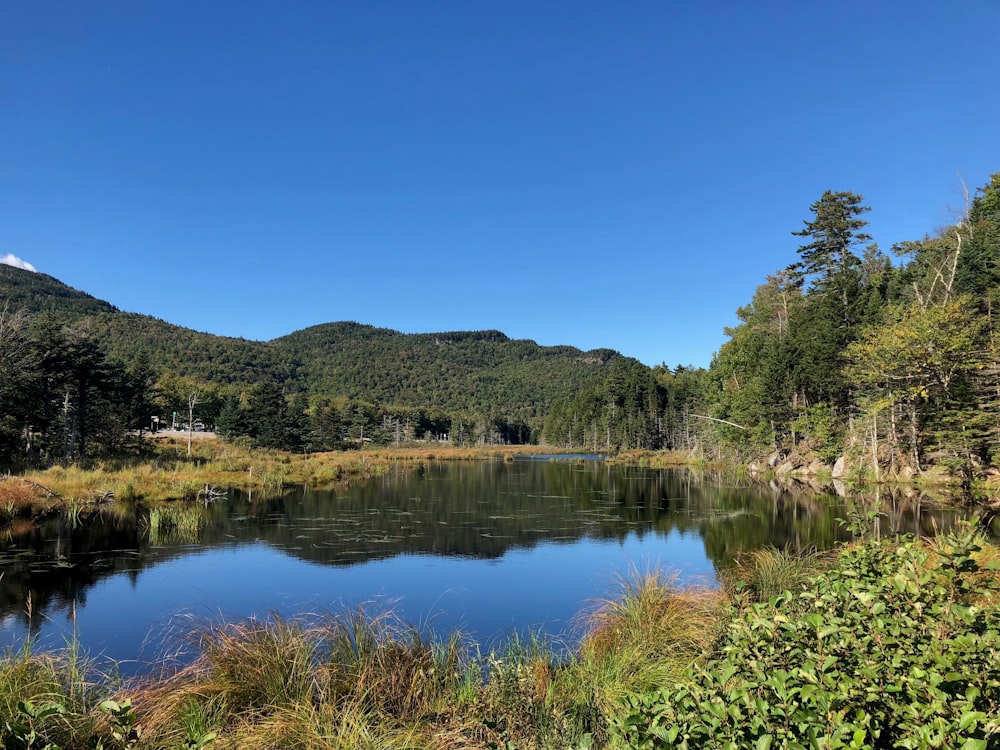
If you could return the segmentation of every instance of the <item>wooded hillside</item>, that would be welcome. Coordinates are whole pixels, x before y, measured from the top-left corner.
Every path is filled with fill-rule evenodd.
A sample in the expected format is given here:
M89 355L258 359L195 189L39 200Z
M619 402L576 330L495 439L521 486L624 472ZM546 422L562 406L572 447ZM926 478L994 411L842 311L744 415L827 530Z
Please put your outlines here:
M527 442L539 438L554 407L560 413L582 393L601 393L609 376L629 370L648 380L650 369L609 349L584 352L569 346L542 347L530 340L513 340L496 330L418 334L406 334L352 322L322 324L267 342L216 336L187 329L147 316L118 310L51 277L0 264L0 363L9 375L0 390L3 452L7 463L108 452L123 446L116 432L148 426L154 414L173 424L193 419L215 425L229 437L244 436L271 447L326 449L370 442L401 442L430 437L458 442ZM618 434L630 417L620 403L600 421L601 446L640 445L638 432ZM655 448L647 429L640 444ZM139 389L126 398L122 389Z

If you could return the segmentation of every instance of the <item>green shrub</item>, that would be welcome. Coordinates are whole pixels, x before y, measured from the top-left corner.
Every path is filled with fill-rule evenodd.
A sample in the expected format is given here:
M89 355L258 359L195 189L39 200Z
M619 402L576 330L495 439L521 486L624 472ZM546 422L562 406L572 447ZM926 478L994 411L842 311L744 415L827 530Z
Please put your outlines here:
M688 670L681 685L628 698L613 724L613 732L633 748L959 748L977 750L1000 747L1000 598L995 576L982 574L972 555L979 549L977 534L967 529L950 536L932 549L916 541L872 541L842 549L836 565L799 594L782 596L735 611L733 621L705 664Z

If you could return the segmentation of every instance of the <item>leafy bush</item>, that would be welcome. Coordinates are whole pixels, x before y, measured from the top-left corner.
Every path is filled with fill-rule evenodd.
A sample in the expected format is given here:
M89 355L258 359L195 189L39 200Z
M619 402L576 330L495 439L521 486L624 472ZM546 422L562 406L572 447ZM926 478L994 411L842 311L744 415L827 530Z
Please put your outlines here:
M983 575L973 556L979 549L978 536L967 528L932 548L910 539L896 542L872 541L842 549L836 565L798 595L785 594L735 611L733 621L706 664L688 670L681 684L626 699L623 712L613 720L613 731L633 748L958 748L980 750L1000 746L1000 598L995 576Z

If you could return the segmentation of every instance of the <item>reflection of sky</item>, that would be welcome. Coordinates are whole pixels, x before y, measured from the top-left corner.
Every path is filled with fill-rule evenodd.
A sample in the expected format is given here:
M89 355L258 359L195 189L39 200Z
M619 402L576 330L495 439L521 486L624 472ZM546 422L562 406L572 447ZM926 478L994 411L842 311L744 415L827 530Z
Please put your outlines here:
M593 598L612 595L620 578L655 567L680 574L684 582L714 582L714 570L699 536L673 531L668 535L630 533L624 541L583 539L568 543L546 542L529 549L514 549L498 559L489 560L423 555L403 555L347 567L326 566L307 562L260 543L207 550L172 559L141 572L135 585L125 573L109 577L88 590L86 604L76 608L76 631L86 651L122 660L153 661L164 648L173 648L192 622L308 612L334 612L368 602L390 604L408 623L430 623L441 632L459 627L486 645L515 629L535 628L556 636L572 632L574 616ZM40 644L60 645L73 627L62 613L41 625ZM20 625L0 623L0 644L12 643L24 635Z

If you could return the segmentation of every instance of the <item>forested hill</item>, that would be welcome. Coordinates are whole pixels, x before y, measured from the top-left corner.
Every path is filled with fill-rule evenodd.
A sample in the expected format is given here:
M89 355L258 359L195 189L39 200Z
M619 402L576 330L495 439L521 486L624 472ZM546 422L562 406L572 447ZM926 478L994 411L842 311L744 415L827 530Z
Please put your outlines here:
M0 264L0 311L6 306L9 310L22 309L29 314L50 313L66 319L74 319L82 316L105 312L115 312L116 308L109 304L68 286L51 276L42 273L26 271L6 264Z
M525 419L545 413L555 400L569 396L593 381L607 363L623 356L609 349L584 352L569 346L542 347L530 340L512 340L499 331L452 332L423 334L406 334L351 322L317 325L269 342L274 347L301 364L301 375L311 391L397 405L488 414L492 412Z
M94 342L110 361L124 363L142 362L159 382L160 393L173 393L173 401L182 400L182 392L198 387L215 395L215 412L226 398L241 395L244 405L262 383L277 384L287 397L300 393L312 402L320 399L409 408L438 414L519 422L537 430L554 404L599 386L607 374L609 362L650 372L644 365L607 348L586 352L567 346L541 346L531 340L513 340L498 331L407 334L353 322L317 325L268 342L223 337L191 330L145 315L119 311L111 305L69 287L50 276L0 264L0 308L27 313L37 327L42 322L55 330L68 325ZM179 403L164 404L166 412L179 410ZM212 419L212 407L204 404L205 419Z

